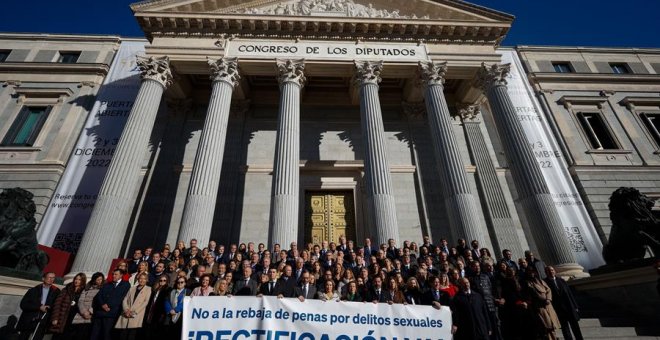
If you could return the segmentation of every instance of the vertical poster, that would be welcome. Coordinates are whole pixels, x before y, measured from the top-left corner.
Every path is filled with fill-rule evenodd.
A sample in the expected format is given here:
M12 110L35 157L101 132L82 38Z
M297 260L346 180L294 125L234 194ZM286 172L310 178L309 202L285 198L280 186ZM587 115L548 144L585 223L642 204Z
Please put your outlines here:
M108 74L98 93L93 107L67 164L66 168L37 231L38 243L74 253L79 246L107 170L141 84L139 70L136 65L136 56L144 53L145 41L123 41L115 57Z
M508 91L530 145L548 186L563 225L567 239L578 263L587 269L591 269L600 266L605 263L602 257L602 245L594 226L580 195L570 175L568 168L561 151L528 81L520 60L516 51L503 49L498 51L502 56L502 63L511 63L511 71L507 79L508 83Z

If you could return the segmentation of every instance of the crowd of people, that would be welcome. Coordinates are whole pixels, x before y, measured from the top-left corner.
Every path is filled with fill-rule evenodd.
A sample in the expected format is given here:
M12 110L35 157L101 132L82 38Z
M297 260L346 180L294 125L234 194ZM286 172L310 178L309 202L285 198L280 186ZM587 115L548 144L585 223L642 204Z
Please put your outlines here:
M337 243L324 241L320 244L308 244L300 250L295 242L283 249L276 243L270 251L263 243L232 244L226 247L211 240L206 247L200 247L194 239L187 244L180 240L174 247L135 249L132 258L119 262L108 278L98 271L89 278L80 272L61 291L53 285L54 273L44 273L42 284L29 290L21 302L22 314L17 326L22 339L40 339L44 333L54 333L54 339L179 339L181 335L183 300L184 296L276 296L280 298L315 299L326 301L423 305L431 305L438 309L445 305L452 311L452 331L455 339L555 339L560 326L564 339L581 338L577 305L566 282L557 276L554 268L546 265L527 250L523 257L516 259L510 250L503 250L501 258L496 258L475 239L469 243L460 238L454 247L444 239L434 245L427 236L421 244L405 241L399 247L394 239L375 247L368 238L361 246L341 236Z

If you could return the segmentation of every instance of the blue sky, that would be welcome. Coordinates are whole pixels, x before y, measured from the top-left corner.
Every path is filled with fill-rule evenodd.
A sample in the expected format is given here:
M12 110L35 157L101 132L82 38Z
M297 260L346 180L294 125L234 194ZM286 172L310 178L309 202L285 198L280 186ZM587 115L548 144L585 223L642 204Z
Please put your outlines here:
M625 47L660 47L660 0L545 0L473 0L471 2L515 15L516 20L509 35L503 44L507 46L520 45L616 46ZM6 0L0 13L0 32L76 33L87 34L110 34L128 37L142 37L141 33L128 5L134 1L124 0L66 0L62 1L34 0L25 2L12 0Z

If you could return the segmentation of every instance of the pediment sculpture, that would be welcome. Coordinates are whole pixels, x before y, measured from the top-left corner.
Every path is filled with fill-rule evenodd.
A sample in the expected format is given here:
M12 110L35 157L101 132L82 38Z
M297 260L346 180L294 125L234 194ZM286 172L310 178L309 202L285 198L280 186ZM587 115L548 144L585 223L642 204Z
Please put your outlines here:
M257 8L249 8L237 10L230 13L244 14L267 15L304 16L326 16L349 17L382 18L421 19L429 19L428 15L422 17L418 17L414 14L409 16L400 14L398 10L377 9L371 3L367 5L358 4L351 0L299 0L290 2L281 2L275 5Z

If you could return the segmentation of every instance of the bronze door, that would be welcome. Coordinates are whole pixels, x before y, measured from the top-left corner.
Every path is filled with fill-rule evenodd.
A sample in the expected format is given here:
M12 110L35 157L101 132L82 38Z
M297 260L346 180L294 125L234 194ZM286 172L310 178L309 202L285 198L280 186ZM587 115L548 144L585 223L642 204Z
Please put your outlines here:
M350 240L355 240L355 217L353 199L353 193L350 191L321 191L317 192L306 192L305 238L306 242L310 242L320 245L323 240L337 243L340 236L344 236Z

